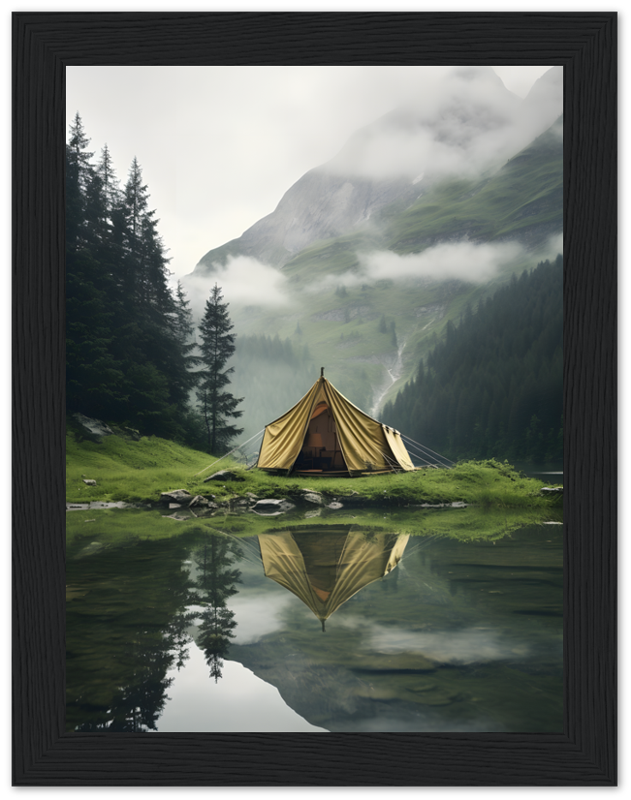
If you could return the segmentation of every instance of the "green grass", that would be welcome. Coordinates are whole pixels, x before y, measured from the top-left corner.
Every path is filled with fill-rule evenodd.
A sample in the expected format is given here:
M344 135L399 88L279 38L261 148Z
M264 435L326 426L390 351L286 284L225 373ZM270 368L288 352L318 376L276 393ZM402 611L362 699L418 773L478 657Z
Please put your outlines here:
M524 477L507 464L492 460L460 463L450 470L427 469L414 472L353 478L319 478L277 477L255 469L247 470L229 457L219 461L212 456L156 437L144 437L136 441L116 435L105 437L101 443L84 440L74 430L69 430L66 439L66 501L73 503L126 501L157 503L162 492L186 488L191 494L214 495L220 501L251 492L262 498L291 497L306 488L312 488L329 496L342 499L358 494L368 502L379 502L390 506L461 501L484 508L550 508L550 501L537 495L543 482ZM204 479L221 468L236 471L241 480L204 483ZM84 479L96 479L96 486L86 486Z
M308 488L339 499L344 506L338 510L296 503L295 509L276 518L232 512L229 507L221 508L214 516L183 521L168 518L163 509L129 509L79 510L67 512L66 541L75 554L91 555L95 547L130 546L143 539L159 540L176 536L221 533L233 536L249 536L307 525L352 525L355 529L370 530L382 529L419 536L440 536L464 540L499 539L514 530L552 520L561 521L562 507L537 494L543 483L522 476L509 465L493 461L460 463L450 470L433 470L352 479L275 477L257 470L248 471L228 457L213 465L214 457L153 436L136 441L117 435L107 437L100 443L84 440L73 429L67 432L67 501L74 503L123 501L156 504L162 491L186 488L191 494L214 495L219 502L252 492L262 498L298 497L300 491ZM243 481L203 483L204 478L221 468L236 471ZM449 503L460 500L472 505L464 509L421 509L420 503ZM85 486L83 478L97 480L97 486Z
M105 437L100 443L80 439L74 431L69 430L66 437L66 498L68 502L79 503L94 501L112 502L121 501L130 502L157 501L161 492L198 485L208 472L198 480L192 477L214 460L212 456L157 437L142 437L138 442L117 435ZM83 479L95 479L98 486L86 486ZM217 469L223 468L227 461L223 461ZM208 491L207 483L203 488Z

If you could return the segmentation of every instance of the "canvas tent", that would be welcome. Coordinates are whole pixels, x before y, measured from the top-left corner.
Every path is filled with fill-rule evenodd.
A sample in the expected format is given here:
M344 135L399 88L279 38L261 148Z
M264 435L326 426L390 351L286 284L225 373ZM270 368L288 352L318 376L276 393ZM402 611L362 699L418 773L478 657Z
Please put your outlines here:
M350 402L322 375L305 396L292 408L282 416L266 426L257 465L260 469L278 472L305 474L327 472L355 476L378 472L413 470L413 465L399 432L373 419Z
M359 530L353 530L353 526L332 526L315 531L302 532L298 529L258 535L265 575L285 587L305 603L323 624L344 603L364 587L388 574L396 567L402 556L409 538L408 534L384 533L369 533Z

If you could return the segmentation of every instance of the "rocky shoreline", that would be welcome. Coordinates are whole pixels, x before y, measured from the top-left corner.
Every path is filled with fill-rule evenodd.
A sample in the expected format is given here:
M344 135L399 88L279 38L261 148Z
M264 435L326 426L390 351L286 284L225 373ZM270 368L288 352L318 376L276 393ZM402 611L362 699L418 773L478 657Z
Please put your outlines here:
M379 508L390 507L426 509L463 509L472 505L461 500L441 502L419 502L418 496L404 496L400 491L390 494L386 491L377 497L363 495L356 490L347 495L322 492L312 488L306 488L298 490L294 489L287 492L276 491L277 497L262 497L249 491L240 494L224 495L220 497L210 493L191 494L186 488L162 492L158 502L115 502L93 501L85 503L66 503L66 511L117 509L135 509L154 510L159 509L168 512L162 516L178 521L229 513L243 514L252 513L261 516L278 516L294 510L313 509L315 514L324 509L334 511L346 508ZM221 470L205 479L203 483L216 482L226 483L243 482L242 476L228 470ZM541 496L562 500L563 487L543 487L540 491ZM96 481L84 478L84 483L91 486L96 485Z
M184 488L162 493L158 503L142 503L112 502L66 503L66 511L80 510L127 509L133 508L149 510L162 509L173 513L163 515L176 520L213 516L218 513L253 513L260 516L277 516L299 508L324 508L333 511L345 508L395 506L421 508L466 508L468 504L461 501L441 503L418 503L415 499L384 495L377 499L365 497L357 492L347 496L335 496L312 489L305 489L297 493L291 493L287 497L269 498L262 498L251 492L218 500L215 495L193 495Z

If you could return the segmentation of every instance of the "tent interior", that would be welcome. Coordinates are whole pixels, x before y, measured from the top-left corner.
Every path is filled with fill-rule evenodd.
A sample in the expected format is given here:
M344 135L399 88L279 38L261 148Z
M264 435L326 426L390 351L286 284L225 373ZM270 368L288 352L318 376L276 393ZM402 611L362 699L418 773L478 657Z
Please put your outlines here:
M347 473L348 469L341 450L337 434L335 420L327 403L323 401L317 404L312 413L302 445L300 452L294 466L294 471L300 473L324 472L335 473Z

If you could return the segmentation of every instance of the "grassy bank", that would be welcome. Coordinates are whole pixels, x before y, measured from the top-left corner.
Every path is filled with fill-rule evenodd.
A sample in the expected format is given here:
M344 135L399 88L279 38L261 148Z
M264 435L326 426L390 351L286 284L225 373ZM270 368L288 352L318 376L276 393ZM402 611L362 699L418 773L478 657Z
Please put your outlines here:
M121 435L107 436L100 442L84 439L75 431L69 430L66 439L66 502L83 503L93 501L112 502L157 503L162 492L179 489L206 496L215 495L215 502L221 503L250 492L261 498L290 498L307 489L313 489L331 498L347 498L391 506L461 502L484 508L548 508L551 501L538 495L543 482L523 476L508 464L492 460L460 463L450 470L427 469L414 472L358 478L318 478L274 477L255 469L249 470L226 457L211 467L216 458L157 437L143 437L137 440ZM235 472L239 480L203 483L205 478L223 468ZM84 479L97 481L95 486L85 485Z

